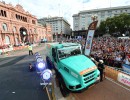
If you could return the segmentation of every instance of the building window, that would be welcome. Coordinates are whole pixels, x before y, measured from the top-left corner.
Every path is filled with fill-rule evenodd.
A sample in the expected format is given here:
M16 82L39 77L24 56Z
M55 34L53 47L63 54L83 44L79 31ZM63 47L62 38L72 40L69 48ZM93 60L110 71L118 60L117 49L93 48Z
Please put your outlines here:
M108 16L111 17L112 13L111 11L108 11Z
M82 27L82 30L85 30L85 27Z
M6 12L5 10L4 12L4 16L7 17Z
M4 16L3 10L1 10L1 15Z
M5 44L10 44L10 40L9 36L5 36Z
M27 18L16 14L17 15L15 15L17 20L20 20L24 22L27 22Z
M16 13L16 19L18 19L18 15Z
M20 19L20 15L18 15L18 19Z
M2 26L4 31L7 31L8 30L7 26L8 25L4 23Z
M7 17L6 11L1 10L0 13L1 16L6 17Z
M16 33L16 27L14 26L13 28L13 32Z
M25 18L25 22L27 22L27 18Z
M22 20L22 16L20 16L20 20Z
M32 20L32 24L35 24L35 20Z

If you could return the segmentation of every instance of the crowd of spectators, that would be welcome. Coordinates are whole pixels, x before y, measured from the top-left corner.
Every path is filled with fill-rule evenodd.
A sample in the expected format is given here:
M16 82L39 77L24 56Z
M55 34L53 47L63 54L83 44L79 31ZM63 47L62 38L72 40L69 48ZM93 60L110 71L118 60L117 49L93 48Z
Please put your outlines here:
M124 63L130 65L130 39L124 39L112 37L111 36L109 37L98 37L93 39L93 42L91 50L91 57L93 57L98 63L101 58L103 60L105 65L121 68L123 62ZM81 39L67 39L63 40L65 39L59 40L59 41L68 42L74 42L74 43L76 42L81 44L82 46L83 51L84 53L85 45L85 39L83 38ZM128 56L129 53L129 58ZM57 40L58 42L58 38Z
M99 61L99 59L102 59L106 65L107 65L115 67L121 68L122 63L126 62L124 63L129 64L130 64L129 61L130 63L130 60L128 56L129 53L130 55L130 39L120 39L112 37L97 37L99 38L95 38L94 37L93 42L91 53L91 56L97 61Z

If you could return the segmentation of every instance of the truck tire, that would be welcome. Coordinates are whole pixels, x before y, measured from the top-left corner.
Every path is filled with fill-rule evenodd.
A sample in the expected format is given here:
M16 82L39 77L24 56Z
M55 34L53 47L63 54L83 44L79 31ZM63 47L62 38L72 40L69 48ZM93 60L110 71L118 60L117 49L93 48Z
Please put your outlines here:
M63 97L67 97L69 94L70 93L66 86L64 81L62 77L60 75L59 80L59 84L60 90L63 96Z

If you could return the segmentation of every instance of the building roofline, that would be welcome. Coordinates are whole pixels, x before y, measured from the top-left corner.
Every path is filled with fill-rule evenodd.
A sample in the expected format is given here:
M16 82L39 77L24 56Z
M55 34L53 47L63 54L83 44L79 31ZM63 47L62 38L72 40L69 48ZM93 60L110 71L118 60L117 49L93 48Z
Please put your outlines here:
M35 16L31 14L27 11L26 12L20 4L16 4L14 7L13 5L9 3L10 4L5 3L5 1L1 1L3 2L0 1L0 5L1 7L5 7L3 8L9 9L22 14L26 16L33 17L31 18L37 19L36 16Z
M70 24L66 19L62 17L56 17L58 16L54 17L44 17L37 20L41 20L44 19L42 20L46 19L44 20L49 19L60 20L64 20L62 21L66 22L69 26ZM47 21L46 20L46 22L47 22Z
M79 14L84 13L90 12L94 12L98 11L96 12L100 11L113 10L117 10L115 9L119 10L117 9L123 9L130 8L130 5L126 6L124 6L112 7L103 8L95 9L87 10L79 11L79 13L77 14L73 14L72 18L73 17L79 16Z
M79 14L82 13L90 12L94 11L98 11L111 10L121 9L122 7L122 9L125 8L130 8L130 5L126 6L123 6L113 7L101 8L97 9L85 10L79 12Z

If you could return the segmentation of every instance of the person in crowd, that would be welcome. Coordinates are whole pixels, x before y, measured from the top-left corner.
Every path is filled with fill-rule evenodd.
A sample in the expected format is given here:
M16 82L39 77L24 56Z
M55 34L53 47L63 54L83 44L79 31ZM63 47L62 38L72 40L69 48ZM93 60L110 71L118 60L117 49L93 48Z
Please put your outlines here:
M100 72L100 81L103 81L104 67L103 60L99 60L98 67L98 68Z
M124 63L128 65L130 65L130 59L127 55L125 59L124 58Z
M30 42L28 46L29 51L29 55L33 55L33 51L32 50L33 48Z
M98 61L98 59L103 59L105 62L104 61L105 65L106 65L114 67L119 67L120 69L121 65L121 64L124 59L127 53L128 55L130 52L130 39L120 39L112 37L97 37L99 38L94 38L93 41L91 53L91 56L92 54L94 59Z

